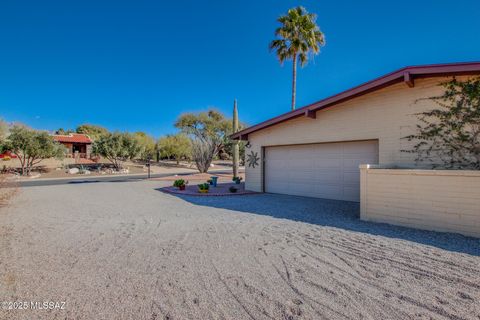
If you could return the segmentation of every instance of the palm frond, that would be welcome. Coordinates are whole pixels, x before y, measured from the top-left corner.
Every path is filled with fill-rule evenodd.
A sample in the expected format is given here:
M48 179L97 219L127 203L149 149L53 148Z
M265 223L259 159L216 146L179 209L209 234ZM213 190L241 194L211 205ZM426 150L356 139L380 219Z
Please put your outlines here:
M309 56L320 53L320 47L325 45L325 38L323 34L316 23L317 16L312 13L308 13L304 7L299 6L294 8L289 9L286 15L280 16L277 20L281 25L274 31L277 38L270 43L269 49L276 52L277 57L281 63L288 59L292 59L298 55L302 67L308 62Z

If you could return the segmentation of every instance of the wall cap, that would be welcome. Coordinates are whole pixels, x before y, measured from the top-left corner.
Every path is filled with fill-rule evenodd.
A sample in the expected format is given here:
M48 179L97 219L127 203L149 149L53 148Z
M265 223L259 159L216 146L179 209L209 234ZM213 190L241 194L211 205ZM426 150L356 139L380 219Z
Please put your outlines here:
M368 174L384 174L409 175L425 175L458 176L469 176L480 177L480 170L470 170L436 169L407 166L383 165L377 165L363 164L359 166L361 170L364 170L368 171Z

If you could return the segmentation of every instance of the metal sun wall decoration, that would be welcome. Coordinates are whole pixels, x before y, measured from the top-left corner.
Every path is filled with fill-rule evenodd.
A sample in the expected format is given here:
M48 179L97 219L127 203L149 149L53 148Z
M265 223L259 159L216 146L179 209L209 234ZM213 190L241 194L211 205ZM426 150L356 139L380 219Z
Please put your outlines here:
M259 165L258 161L261 159L258 156L258 152L255 152L251 151L251 153L247 155L247 160L248 166L254 168Z

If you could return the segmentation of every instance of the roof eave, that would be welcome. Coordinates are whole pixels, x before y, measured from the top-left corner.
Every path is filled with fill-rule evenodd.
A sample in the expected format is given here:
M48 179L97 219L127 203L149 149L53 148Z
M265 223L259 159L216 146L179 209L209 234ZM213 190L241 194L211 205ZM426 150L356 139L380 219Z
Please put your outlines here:
M413 87L415 78L438 77L457 75L461 75L480 74L480 62L442 64L406 67L347 90L335 95L298 109L281 115L252 126L236 133L229 137L234 140L248 140L249 134L269 127L285 121L305 115L311 117L314 112L324 109L353 98L378 90L403 81L409 87Z

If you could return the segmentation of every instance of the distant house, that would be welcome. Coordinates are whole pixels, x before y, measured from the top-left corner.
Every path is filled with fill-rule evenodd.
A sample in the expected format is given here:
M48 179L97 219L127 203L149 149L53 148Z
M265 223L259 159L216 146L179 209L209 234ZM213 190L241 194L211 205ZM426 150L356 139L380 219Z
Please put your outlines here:
M13 158L17 158L17 155L14 154L9 151L6 151L0 154L0 159L6 159Z
M54 140L60 143L66 147L67 151L67 157L82 158L90 159L91 155L92 144L93 142L89 136L85 134L80 134L72 133L67 135L53 135Z

